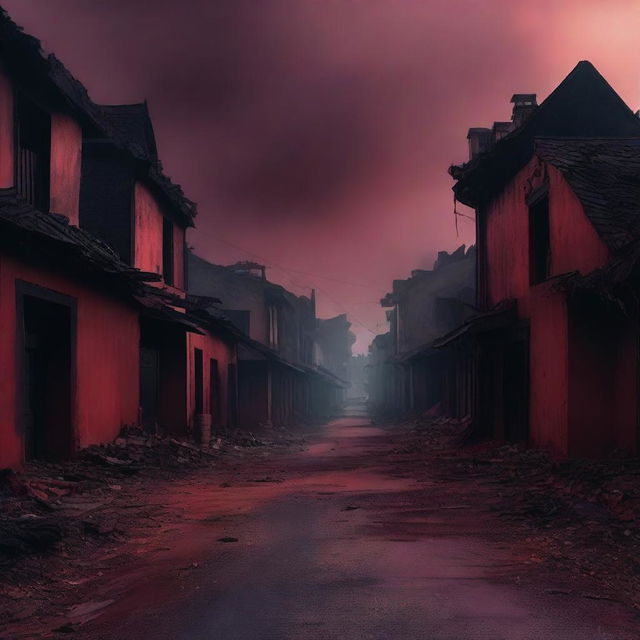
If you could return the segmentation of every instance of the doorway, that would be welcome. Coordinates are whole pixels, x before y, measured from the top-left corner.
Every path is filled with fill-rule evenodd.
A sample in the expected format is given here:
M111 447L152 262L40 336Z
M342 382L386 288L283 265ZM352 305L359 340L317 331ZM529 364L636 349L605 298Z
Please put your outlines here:
M25 460L41 459L58 460L69 458L74 450L74 436L72 402L73 398L74 376L72 355L75 343L75 299L26 283L17 283L18 318L22 328L18 345L19 387L20 399L19 404L22 408L21 430L24 438Z
M157 430L158 420L160 369L160 353L158 349L150 346L140 346L140 397L141 425L147 430L153 432Z

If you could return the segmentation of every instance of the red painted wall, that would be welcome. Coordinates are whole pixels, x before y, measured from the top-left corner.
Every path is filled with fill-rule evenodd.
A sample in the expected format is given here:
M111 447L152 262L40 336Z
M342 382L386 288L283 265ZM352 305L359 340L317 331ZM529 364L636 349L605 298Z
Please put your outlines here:
M549 448L556 456L599 455L615 446L626 448L635 447L637 365L637 332L631 327L611 317L599 324L597 331L591 326L582 328L569 318L566 295L552 290L553 280L533 286L529 285L528 193L545 182L549 184L549 204L552 277L573 271L588 273L604 265L610 256L608 250L585 214L581 204L560 172L534 158L492 203L486 211L486 271L484 275L490 307L507 298L517 298L519 317L530 322L530 439L534 445Z
M155 198L148 188L140 182L136 182L134 190L134 266L144 271L161 274L163 262L162 255L163 218L160 208Z
M486 280L488 295L488 303L491 307L503 299L514 298L518 299L519 312L524 318L530 315L528 208L526 201L528 191L547 179L549 184L549 202L551 257L551 275L557 275L576 270L587 273L605 264L608 258L608 250L587 218L579 201L558 170L535 159L522 169L500 195L491 203L486 212Z
M137 312L118 300L100 294L83 284L75 282L64 276L33 267L5 256L0 256L0 379L0 467L18 467L23 461L23 440L16 431L17 398L16 375L16 304L15 281L20 279L77 299L76 376L76 389L73 410L74 420L75 448L116 438L122 425L137 423L139 374L139 326Z
M534 445L550 449L559 457L566 457L568 450L568 392L569 370L568 333L566 299L563 294L551 291L547 282L533 288L531 294L530 347L530 440Z
M79 225L79 206L82 142L82 131L80 126L73 118L61 113L53 113L51 119L51 156L50 179L50 210L68 217L71 224Z
M134 192L134 266L144 271L162 274L163 268L163 218L162 209L156 198L146 185L136 181ZM180 294L184 290L185 282L185 268L184 259L185 229L174 223L173 228L173 238L174 242L173 259L174 283L166 288Z
M226 425L228 418L227 396L228 382L228 364L236 364L236 349L234 344L219 337L211 334L204 335L189 333L187 339L187 360L188 382L187 409L187 420L190 428L194 427L195 403L195 378L194 349L201 349L203 353L203 413L214 413L214 418L220 425ZM210 406L210 359L217 359L220 383L220 406L216 408Z
M52 113L51 118L50 197L50 211L67 216L71 224L78 225L79 215L79 201L81 170L82 132L80 125L71 117L63 113ZM14 165L14 133L13 110L14 92L12 83L5 70L0 65L0 188L9 188L15 186Z

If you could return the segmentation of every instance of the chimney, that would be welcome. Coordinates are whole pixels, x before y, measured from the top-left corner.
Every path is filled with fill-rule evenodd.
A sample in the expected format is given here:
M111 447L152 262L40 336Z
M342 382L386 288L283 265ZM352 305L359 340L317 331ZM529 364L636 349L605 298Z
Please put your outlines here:
M512 121L506 122L494 122L492 129L493 137L493 143L497 142L507 135L512 129Z
M470 128L468 132L467 138L469 142L469 160L473 159L490 148L492 141L492 130L488 128Z
M511 99L511 103L513 104L512 119L513 127L514 129L520 127L529 117L535 110L537 106L536 94L514 94Z

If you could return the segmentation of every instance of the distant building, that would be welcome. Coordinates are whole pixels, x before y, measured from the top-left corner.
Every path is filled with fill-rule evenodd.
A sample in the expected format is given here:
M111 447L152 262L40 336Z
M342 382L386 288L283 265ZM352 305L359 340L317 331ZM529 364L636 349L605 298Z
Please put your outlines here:
M356 399L361 400L367 398L367 377L369 358L368 354L359 354L357 355L352 355L348 364L348 375L349 387L347 393L347 399Z
M352 356L352 346L356 339L354 334L350 330L351 325L348 321L345 313L328 319L318 319L316 333L316 363L347 383L350 382L349 364Z
M238 420L241 425L248 426L264 423L286 425L323 419L333 412L345 383L334 375L317 367L314 361L314 344L316 332L315 297L296 296L281 286L267 281L265 267L256 263L244 262L228 266L213 264L188 251L187 258L189 273L189 293L194 296L218 297L222 302L212 308L212 312L221 314L232 322L251 339L238 348L238 379L239 393Z
M369 400L375 405L384 397L384 405L377 407L384 412L401 414L431 410L438 412L453 411L449 401L455 395L450 386L463 383L459 360L451 354L444 354L433 349L433 342L444 333L450 330L474 313L475 287L475 248L466 249L463 245L453 253L440 252L432 270L415 270L407 280L394 280L392 291L380 302L387 309L390 331L387 338L374 345L375 356L370 352L370 373L389 388L378 398L372 393ZM382 353L387 353L388 363L380 363ZM374 372L374 367L383 367L384 373ZM458 407L455 412L465 412L465 407Z

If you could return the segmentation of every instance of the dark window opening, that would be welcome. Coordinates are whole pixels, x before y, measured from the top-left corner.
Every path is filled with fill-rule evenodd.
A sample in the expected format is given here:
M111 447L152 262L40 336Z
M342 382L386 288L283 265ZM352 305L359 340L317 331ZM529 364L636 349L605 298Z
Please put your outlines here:
M549 203L548 196L545 195L534 203L529 206L529 248L530 270L530 284L535 284L546 280L550 274L551 253L550 240L549 207Z
M220 383L219 368L217 359L210 359L210 413L212 417L212 424L216 426L220 424L221 413L220 408L221 399L220 394Z
M22 307L24 334L23 340L24 348L22 359L23 418L26 459L63 459L69 457L73 450L72 405L72 310L69 306L30 296L24 295Z
M17 193L34 207L43 212L48 212L50 204L50 169L51 129L50 116L23 96L19 96L16 102L16 145L15 180Z
M160 393L160 352L158 348L140 345L140 397L141 423L146 430L155 431L158 423L158 409Z
M195 396L195 414L203 414L203 350L195 348L194 351L194 374Z
M163 218L163 276L165 284L172 286L174 283L174 248L173 223L166 218Z

